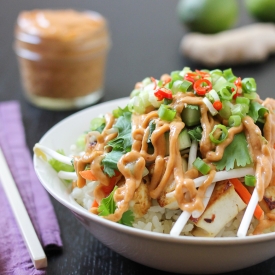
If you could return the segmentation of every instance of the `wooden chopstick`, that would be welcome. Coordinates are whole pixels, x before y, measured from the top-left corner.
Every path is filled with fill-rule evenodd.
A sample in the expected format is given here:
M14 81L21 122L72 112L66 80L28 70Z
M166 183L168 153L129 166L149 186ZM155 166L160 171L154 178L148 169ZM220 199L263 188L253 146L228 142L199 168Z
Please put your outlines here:
M46 268L47 264L47 259L43 249L35 231L32 223L26 209L16 185L12 176L9 168L3 153L0 146L0 176L1 182L17 222L33 263L36 269Z

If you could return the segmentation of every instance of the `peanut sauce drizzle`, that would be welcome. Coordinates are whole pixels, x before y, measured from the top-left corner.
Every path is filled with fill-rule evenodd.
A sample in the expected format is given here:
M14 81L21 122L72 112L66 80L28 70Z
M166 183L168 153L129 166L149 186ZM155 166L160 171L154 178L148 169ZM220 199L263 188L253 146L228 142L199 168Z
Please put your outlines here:
M185 125L182 121L180 115L186 104L190 104L199 106L201 114L202 138L200 142L200 151L205 161L209 163L220 160L223 156L224 150L232 141L235 134L244 131L247 139L249 149L251 153L255 167L257 182L257 190L261 200L263 197L265 188L269 185L275 174L275 150L269 145L275 143L275 115L273 111L275 108L275 101L271 99L264 101L263 105L271 111L266 117L266 122L264 128L264 134L266 141L262 138L260 129L249 116L245 117L239 127L231 127L228 132L227 140L216 146L212 143L209 136L215 124L219 124L221 122L209 115L208 110L201 97L197 97L192 93L177 93L174 97L171 106L177 113L175 119L171 122L163 121L159 118L156 110L140 115L132 114L132 137L133 141L131 151L122 156L118 163L118 168L125 180L124 184L119 186L114 195L117 206L115 213L105 217L110 220L117 221L121 218L123 213L129 208L129 204L141 182L144 168L147 164L154 163L154 170L148 187L150 192L150 197L156 199L160 196L169 182L171 182L171 178L175 180L175 197L181 210L190 212L203 209L203 204L202 200L207 188L212 182L216 172L214 165L211 165L211 170L205 182L196 190L193 179L198 176L198 171L193 168L184 172L182 169L182 160L178 145L178 137ZM91 164L91 169L100 183L96 188L94 192L95 198L99 203L104 196L101 188L108 185L109 180L102 170L101 165L101 161L108 150L107 142L115 137L117 134L108 134L107 130L112 128L115 120L111 114L105 115L106 125L102 133L97 136L97 143L93 148L87 147L84 156L76 157L74 161L78 177L77 186L82 188L85 184L85 180L79 175L79 171L83 170L87 164ZM148 153L149 122L154 119L156 126L151 136L151 141L154 148L153 154ZM166 150L164 133L169 132L169 153L168 160L165 162L165 156ZM129 164L134 164L133 174L129 168ZM98 213L94 208L91 212Z

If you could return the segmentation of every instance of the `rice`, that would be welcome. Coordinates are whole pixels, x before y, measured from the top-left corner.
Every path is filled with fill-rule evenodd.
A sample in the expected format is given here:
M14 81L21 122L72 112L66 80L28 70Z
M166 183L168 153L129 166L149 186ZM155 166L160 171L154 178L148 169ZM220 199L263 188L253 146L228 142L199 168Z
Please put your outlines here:
M152 205L144 216L140 218L135 218L133 225L134 228L137 228L142 230L161 233L165 234L169 234L174 224L182 212L180 209L174 210L160 207L156 200L152 200ZM88 210L90 209L94 198L92 194L94 189L100 183L97 181L92 181L82 188L75 187L70 195L76 200L76 202ZM240 225L245 210L243 210L231 221L220 231L216 237L236 237L238 229ZM182 230L180 234L182 236L193 236L192 231L195 226L192 221L188 221ZM253 217L251 224L248 230L248 235L252 234L257 224L257 220ZM274 228L269 230L275 230Z

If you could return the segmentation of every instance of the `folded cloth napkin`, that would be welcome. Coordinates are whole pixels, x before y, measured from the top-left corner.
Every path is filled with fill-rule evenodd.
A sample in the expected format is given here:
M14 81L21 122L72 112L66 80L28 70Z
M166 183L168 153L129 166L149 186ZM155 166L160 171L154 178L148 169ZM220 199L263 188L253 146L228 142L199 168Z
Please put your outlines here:
M5 156L12 174L35 229L38 236L45 251L50 247L61 248L62 244L59 226L51 202L47 193L38 180L34 171L30 152L26 145L24 132L19 103L14 101L0 103L0 145ZM46 274L46 270L36 270L33 265L27 249L16 222L0 182L0 200L1 204L0 225L0 275L41 275Z

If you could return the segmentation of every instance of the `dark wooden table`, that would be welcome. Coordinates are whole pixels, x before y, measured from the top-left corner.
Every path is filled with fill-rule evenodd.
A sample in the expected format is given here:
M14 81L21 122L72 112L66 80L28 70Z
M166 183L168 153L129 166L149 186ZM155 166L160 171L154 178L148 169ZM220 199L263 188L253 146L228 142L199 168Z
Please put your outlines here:
M30 151L35 143L41 138L43 134L59 121L74 112L58 112L43 110L30 105L24 98L19 76L16 58L12 48L14 23L18 14L21 10L28 10L38 8L64 8L87 9L95 10L101 13L108 19L112 36L112 47L109 55L106 76L106 93L102 101L106 101L126 96L131 92L135 83L147 76L159 77L163 73L168 73L174 70L178 70L185 66L189 66L193 69L201 69L200 64L195 64L182 56L178 51L180 41L186 31L180 24L176 15L177 0L118 0L114 1L92 0L49 0L45 1L39 0L10 0L1 2L0 15L0 101L13 100L18 100L21 105L27 140ZM85 230L69 211L53 199L52 201L60 224L64 246L62 252L48 254L48 263L47 274L54 275L92 274L96 275L152 274L165 275L169 273L148 268L125 258L107 248ZM275 78L275 57L271 56L266 62L258 64L233 67L235 74L244 77L250 76L256 79L261 97L274 96ZM275 274L275 257L267 261L243 270L227 273L231 275L266 274L264 275ZM240 1L240 15L237 26L249 24L254 20L245 12ZM213 258L213 264L217 264Z

